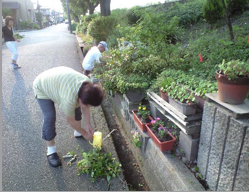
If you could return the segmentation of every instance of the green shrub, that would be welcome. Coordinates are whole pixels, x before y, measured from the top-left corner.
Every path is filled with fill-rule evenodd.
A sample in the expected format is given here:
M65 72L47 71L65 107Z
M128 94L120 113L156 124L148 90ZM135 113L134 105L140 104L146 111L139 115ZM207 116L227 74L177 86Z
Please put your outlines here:
M177 3L165 13L165 17L168 19L173 18L174 16L178 17L179 21L179 25L185 28L187 28L191 25L195 24L200 21L203 17L202 8L204 3L203 0L195 0L193 1L189 1L183 4Z
M11 10L12 9L10 9L6 7L2 7L2 15L4 19L6 16L13 16L13 14Z
M116 25L117 24L116 19L110 16L107 16L103 17L99 17L91 21L88 26L88 34L91 36L98 42L103 40L106 41L109 35L113 33L112 32Z
M224 15L224 10L221 0L206 0L204 5L203 8L203 15L205 19L208 23L212 25L213 24L217 22L217 20L221 19Z
M246 6L247 5L249 4L249 0L230 0L226 0L228 4L229 1L230 1L229 8L232 14L233 13L240 12L244 11L244 10Z
M138 13L137 11L139 7L136 7L129 9L127 15L128 20L128 24L131 25L137 24L137 23L141 17Z
M39 30L40 28L40 26L36 23L34 23L33 26L34 29Z
M21 24L21 28L24 29L31 29L32 28L32 24L30 20L25 20L27 21L23 21L19 24Z

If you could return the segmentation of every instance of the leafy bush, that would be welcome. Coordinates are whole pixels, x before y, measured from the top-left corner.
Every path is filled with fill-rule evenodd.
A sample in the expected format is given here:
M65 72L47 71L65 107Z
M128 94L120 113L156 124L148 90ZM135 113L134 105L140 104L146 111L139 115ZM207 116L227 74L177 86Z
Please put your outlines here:
M183 4L177 3L170 8L165 14L165 17L168 19L173 18L175 15L179 20L179 25L185 28L187 28L191 25L195 24L200 21L203 17L202 9L204 2L203 0L195 0L193 1L189 1Z
M25 20L27 21L23 21L19 24L21 24L21 28L24 29L31 29L32 28L32 24L30 20Z
M242 62L238 60L233 60L226 63L224 59L221 64L218 65L219 67L218 73L223 74L227 76L229 80L232 79L234 79L240 77L249 77L249 62Z
M103 40L106 41L108 37L112 32L116 25L116 19L110 16L106 16L104 17L99 17L91 21L88 26L88 34L94 38L97 42L99 42Z
M92 44L93 38L91 36L87 35L80 33L82 34L78 34L78 35L82 40L84 44Z
M229 1L230 1L229 8L232 14L233 13L244 11L244 10L246 6L247 5L249 4L249 0L230 0L226 0L228 4Z
M127 14L128 22L129 25L133 25L137 23L140 19L141 17L137 12L136 10L140 7L134 7L130 9L129 9Z
M2 7L2 15L4 19L6 16L13 16L13 14L11 10L12 9L10 9L6 7Z
M99 149L94 149L86 153L87 152L82 153L84 159L80 160L77 164L78 170L78 175L85 173L91 175L91 181L94 182L96 178L102 177L106 177L107 181L109 182L111 178L114 178L118 176L121 171L120 166L121 168L121 164L113 158L111 153L106 154L102 153Z
M40 26L36 23L34 23L33 26L34 29L39 30L40 28Z
M204 5L203 8L203 15L205 19L208 23L212 25L212 24L216 23L217 20L221 19L224 15L225 12L222 4L221 0L206 0Z

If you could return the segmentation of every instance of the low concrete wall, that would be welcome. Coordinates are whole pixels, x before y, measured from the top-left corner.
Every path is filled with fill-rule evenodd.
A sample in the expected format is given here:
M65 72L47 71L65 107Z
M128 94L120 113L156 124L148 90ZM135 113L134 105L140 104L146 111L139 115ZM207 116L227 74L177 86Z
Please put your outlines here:
M206 180L211 190L218 190L227 191L238 190L249 191L249 119L239 120L232 118L230 113L217 105L212 103L205 102L202 126L201 129L200 142L198 154L198 166L201 173Z
M121 131L127 136L129 142L134 155L139 165L145 179L151 190L156 191L190 191L201 191L205 190L199 182L183 163L176 158L169 154L161 152L158 148L150 138L147 133L144 133L139 129L134 121L133 116L129 111L129 106L125 106L124 104L125 103L121 104L123 100L121 97L121 95L115 94L115 96L110 98L114 110L119 120L122 127ZM132 143L132 136L130 132L134 129L140 132L143 142L143 146L140 148L136 148ZM122 107L124 110L123 112Z

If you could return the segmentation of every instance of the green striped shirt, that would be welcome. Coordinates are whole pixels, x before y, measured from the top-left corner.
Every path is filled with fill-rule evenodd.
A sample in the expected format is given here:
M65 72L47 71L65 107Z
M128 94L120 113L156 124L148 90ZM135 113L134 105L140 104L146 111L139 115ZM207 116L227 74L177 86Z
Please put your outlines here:
M83 82L87 81L91 82L91 80L86 76L70 68L66 67L58 67L47 70L37 76L33 83L33 88L36 95L38 99L49 99L53 101L58 104L65 114L70 117L75 115L75 108L79 107L78 98L78 92Z

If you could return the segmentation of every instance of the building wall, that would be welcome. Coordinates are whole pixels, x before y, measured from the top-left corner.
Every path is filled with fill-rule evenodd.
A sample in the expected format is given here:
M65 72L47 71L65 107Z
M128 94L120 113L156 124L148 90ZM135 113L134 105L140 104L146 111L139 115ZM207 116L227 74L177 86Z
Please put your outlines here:
M36 20L35 19L34 12L33 2L32 4L31 0L3 0L3 2L18 2L20 6L18 11L17 9L18 14L17 12L17 18L19 15L19 19L21 19L23 21L28 20L28 19L32 21ZM28 11L29 8L32 11Z

